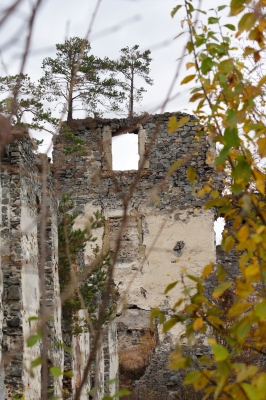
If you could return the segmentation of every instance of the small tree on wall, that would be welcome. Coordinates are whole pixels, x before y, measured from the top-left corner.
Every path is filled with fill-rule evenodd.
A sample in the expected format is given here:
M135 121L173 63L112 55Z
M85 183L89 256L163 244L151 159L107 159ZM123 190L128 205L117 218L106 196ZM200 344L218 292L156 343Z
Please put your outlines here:
M63 110L67 110L67 121L73 119L73 114L74 110L86 110L90 114L97 114L101 112L99 106L108 111L117 111L119 108L118 104L124 100L123 93L117 90L118 81L114 77L106 76L111 67L111 61L106 57L102 59L89 54L91 47L89 42L78 37L73 37L61 44L56 44L56 58L49 57L44 59L42 67L45 75L40 80L42 86L46 92L46 98L50 101L55 101L63 105Z
M144 79L145 83L149 85L153 85L153 80L149 77L150 69L149 67L152 60L150 57L150 50L147 50L142 53L138 50L140 46L136 45L131 48L128 47L121 49L120 54L121 52L120 59L116 64L116 70L122 74L123 74L125 81L120 84L123 90L128 97L128 113L129 117L133 117L134 109L134 102L141 102L143 95L146 91L143 87L137 88L135 80L137 76Z

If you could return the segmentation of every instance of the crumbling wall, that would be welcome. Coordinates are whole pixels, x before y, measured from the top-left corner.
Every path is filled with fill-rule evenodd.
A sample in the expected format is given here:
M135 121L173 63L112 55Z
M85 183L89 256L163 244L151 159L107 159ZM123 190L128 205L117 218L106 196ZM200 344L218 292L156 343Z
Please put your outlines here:
M110 120L98 119L72 120L55 140L54 153L54 165L60 194L69 193L75 202L75 209L81 213L76 222L77 226L84 226L94 211L99 210L105 217L105 226L96 233L98 246L105 252L109 250L114 254L124 211L125 198L130 198L126 208L127 222L120 239L121 244L116 265L115 281L120 297L119 313L123 312L124 303L132 308L148 311L157 306L163 307L167 315L173 305L180 297L182 286L180 282L168 295L163 294L165 287L173 281L179 280L184 267L192 274L200 273L205 265L215 260L215 251L213 225L215 216L212 210L203 210L204 202L197 197L187 178L187 166L193 166L197 172L197 181L194 189L198 190L211 180L213 186L221 187L223 178L214 173L212 166L214 149L206 140L204 136L195 140L196 134L200 128L195 118L182 113L166 113L162 115L146 116L143 120L117 119ZM112 135L116 135L131 132L138 134L141 171L112 171ZM64 134L64 130L71 130L76 137L84 141L85 154L73 153L62 157L64 146L71 144ZM178 120L185 116L189 116L189 121L175 132L168 135L168 122L170 116L176 116ZM170 353L170 346L167 351L163 347L157 346L156 358L162 357L161 363L166 368L166 354ZM176 328L170 336L169 343L179 339L183 331ZM91 243L85 250L85 264L90 262L92 255ZM169 168L179 159L179 167L168 174ZM166 339L158 332L160 343ZM164 389L169 392L169 385ZM145 153L149 157L144 160ZM131 341L130 335L126 338Z
M5 399L15 396L31 399L39 398L41 390L41 379L40 366L34 369L34 375L31 374L31 362L40 356L41 341L31 347L27 347L27 340L30 335L36 334L37 322L29 319L33 317L39 317L41 300L40 295L39 258L39 209L42 195L40 161L33 152L33 147L26 128L13 128L11 142L7 147L1 163L1 212L1 269L3 289L2 303L3 315L2 327L3 331L1 345L4 368L1 385L1 397ZM45 281L48 295L47 302L48 307L56 305L53 314L54 320L49 322L49 333L52 343L61 341L61 328L60 305L57 268L57 213L55 200L51 200L53 191L53 182L49 177L47 190L48 202L47 207L48 221L45 240L46 251L45 258ZM60 366L63 362L62 348L50 348L48 357L52 365ZM49 382L55 389L55 394L59 394L61 384L57 381Z
M189 122L171 135L167 133L170 114L149 116L142 123L129 120L84 120L70 121L68 129L72 130L76 137L83 139L87 154L82 156L74 154L64 157L64 161L57 164L63 147L67 142L62 132L55 140L54 160L60 193L70 193L75 201L76 209L82 214L78 221L85 223L90 211L98 209L106 218L105 229L102 237L104 249L114 251L117 235L123 214L123 202L136 178L137 171L111 171L111 136L120 132L133 131L139 135L139 145L142 155L147 150L151 152L137 182L127 209L128 221L122 236L122 245L119 253L116 271L116 280L121 296L127 293L127 303L148 310L168 299L170 307L181 292L179 284L167 299L163 293L165 286L173 280L178 279L183 266L195 274L206 264L215 260L214 234L213 230L214 212L202 210L202 203L194 194L186 174L187 166L191 164L196 170L198 175L197 188L201 187L210 179L220 185L220 177L215 176L207 158L209 150L205 136L195 142L195 136L199 128L196 119L191 115ZM177 159L182 160L181 166L172 175L166 174L170 167ZM185 114L176 113L178 120ZM129 291L128 286L131 281L131 285Z

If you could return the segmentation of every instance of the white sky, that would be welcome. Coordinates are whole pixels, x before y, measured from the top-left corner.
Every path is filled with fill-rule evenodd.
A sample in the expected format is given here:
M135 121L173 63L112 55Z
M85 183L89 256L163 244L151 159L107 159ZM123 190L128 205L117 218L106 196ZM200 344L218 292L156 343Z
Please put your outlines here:
M138 44L141 50L151 49L153 60L151 64L151 77L154 81L154 85L146 87L147 92L141 105L136 107L136 111L146 111L150 113L159 113L176 71L178 64L177 60L182 54L186 39L185 33L174 41L175 36L179 35L183 31L180 25L182 10L172 19L170 15L173 8L183 1L173 0L103 0L94 23L90 40L92 49L91 54L102 57L107 56L112 59L117 59L121 48ZM40 78L42 60L46 57L55 57L55 44L64 42L67 37L76 36L83 37L87 31L97 0L45 0L36 20L31 50L24 72L29 74L34 81ZM35 3L35 0L22 0L22 4L0 31L0 46L3 63L0 63L0 75L6 75L4 64L9 75L19 73L22 52L24 48L27 32L25 21L31 4ZM193 105L188 103L189 95L189 85L179 86L180 82L186 73L185 60L172 92L174 99L166 105L164 111L186 111L192 113ZM124 166L114 165L114 169L131 169L132 165L125 166L126 160L133 159L133 169L138 157L133 155L121 158L121 149L133 147L129 144L123 144L123 136L114 138L114 146L118 147L120 154L120 161ZM229 0L202 0L202 9L204 10L224 4L230 4ZM12 4L14 0L1 0L0 10ZM81 118L86 117L84 113L75 116ZM46 136L46 145L50 139ZM40 149L45 152L45 145ZM197 5L197 1L193 0L193 4ZM224 23L230 23L231 19ZM127 135L133 137L138 135Z
M100 7L96 16L91 35L89 39L92 47L92 54L102 57L107 56L112 59L117 59L121 48L138 44L141 50L150 49L153 60L151 64L151 77L154 81L154 86L147 86L148 91L144 96L144 100L141 107L137 107L138 111L158 112L173 79L177 66L177 59L181 56L186 40L186 34L175 40L173 38L183 31L180 25L182 10L177 13L175 18L171 18L170 14L174 6L181 2L177 0L102 0ZM32 78L37 80L41 75L41 66L43 58L55 56L55 44L64 42L67 37L75 36L84 37L88 28L97 0L43 0L43 4L37 16L31 48L25 70ZM22 4L1 30L0 39L1 53L9 74L16 74L19 70L19 63L24 46L27 33L25 22L29 7L35 0L22 0ZM188 102L188 91L186 86L179 87L180 81L185 72L185 62L172 94L176 95L180 91L180 96L166 106L166 111L193 110ZM202 0L202 6L203 10L230 2L227 0ZM0 8L11 5L14 0L2 0ZM0 65L0 73L5 75L4 67ZM197 2L193 1L196 7Z

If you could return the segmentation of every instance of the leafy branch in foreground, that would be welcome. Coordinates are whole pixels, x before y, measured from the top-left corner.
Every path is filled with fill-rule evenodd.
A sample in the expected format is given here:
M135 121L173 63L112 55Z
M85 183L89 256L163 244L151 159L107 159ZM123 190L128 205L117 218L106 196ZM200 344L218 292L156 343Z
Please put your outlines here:
M193 72L184 78L180 84L193 83L190 101L196 103L195 113L212 141L218 144L219 153L214 162L218 172L226 171L230 178L229 190L223 195L219 194L211 181L198 192L198 196L206 199L205 209L215 207L219 215L224 217L227 222L227 229L223 232L222 248L226 252L235 254L237 258L236 277L231 277L232 264L228 263L216 266L212 264L205 266L201 277L184 274L181 279L184 288L183 297L174 306L172 318L167 320L159 309L153 310L152 317L158 317L164 331L168 331L177 324L185 325L187 339L196 338L196 343L207 335L212 356L203 356L197 359L183 353L180 347L172 354L170 367L174 369L191 368L185 379L185 384L193 385L195 391L202 391L203 399L266 400L266 372L264 360L266 353L266 224L265 179L266 133L263 86L266 80L264 75L257 83L252 80L252 71L245 59L252 54L255 64L259 62L260 57L265 48L265 31L266 21L264 9L265 1L261 0L252 3L248 0L232 0L230 4L209 10L207 14L207 23L195 24L199 11L195 9L192 3L185 0L182 6L177 6L172 13L172 17L178 12L185 11L184 25L186 22L190 38L187 44L188 56L187 69L193 68ZM244 49L236 49L228 33L228 29L236 32L236 39L244 35L247 41ZM231 16L238 16L238 26L223 21L222 9L229 7ZM205 281L211 278L215 284L211 296L207 295ZM192 185L196 179L196 171L191 175L191 167L188 171ZM171 121L171 130L175 122Z

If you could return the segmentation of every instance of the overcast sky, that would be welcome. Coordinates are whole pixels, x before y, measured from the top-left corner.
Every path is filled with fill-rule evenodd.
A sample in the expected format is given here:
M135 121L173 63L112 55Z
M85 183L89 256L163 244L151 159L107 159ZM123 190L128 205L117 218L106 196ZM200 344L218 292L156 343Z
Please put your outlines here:
M183 32L180 22L184 13L180 9L174 19L170 15L173 8L183 1L173 0L102 0L94 22L91 34L89 38L92 49L91 53L101 57L107 56L112 59L117 59L121 48L138 44L141 50L150 49L152 59L150 76L154 81L154 86L148 86L141 106L136 105L135 111L146 111L150 113L159 113L179 64L177 60L182 55L187 39L186 32L177 39L173 39ZM40 78L42 61L45 57L55 57L55 43L63 43L65 39L74 36L84 37L88 29L96 4L98 0L43 0L35 22L29 57L28 57L24 72L28 73L33 80ZM22 53L25 47L29 12L37 0L21 0L21 4L0 30L0 45L2 62L0 62L0 75L15 74L19 72ZM182 65L171 95L174 99L166 104L164 111L182 111L193 112L193 104L188 103L189 95L188 85L180 86L180 82L186 73L186 59ZM202 9L206 10L224 3L229 4L229 0L202 0ZM14 0L1 0L0 10L12 4ZM74 118L81 118L86 117L85 111L79 114L74 114ZM198 2L193 1L196 7Z
M170 14L174 6L178 4L178 0L102 0L95 20L90 38L92 49L92 54L102 57L107 56L112 59L117 59L121 48L138 44L141 50L150 49L153 60L151 64L151 77L154 81L154 85L147 87L148 91L144 96L144 100L138 110L153 112L158 112L170 86L177 67L177 60L181 55L186 41L185 34L174 41L174 37L183 31L180 25L182 10L172 19ZM38 79L41 74L41 66L43 58L55 56L55 44L64 42L66 37L77 36L82 37L86 34L97 0L43 0L43 4L37 16L31 48L25 70L33 79ZM35 0L22 0L22 4L12 16L1 31L0 40L3 59L9 74L16 74L19 69L19 62L24 45L27 32L25 24L30 6ZM176 83L173 94L181 93L175 100L166 105L166 111L192 111L191 105L187 104L188 95L185 87L179 87L181 77ZM227 1L213 0L203 0L203 8L206 9ZM1 0L1 8L12 4L13 0ZM180 78L185 72L185 64L180 72ZM6 74L1 64L1 74ZM11 46L9 40L14 40Z
M152 113L159 113L177 69L178 59L182 54L187 38L185 34L174 40L175 37L183 32L180 23L182 16L182 11L177 14L173 20L170 15L173 8L183 1L173 0L102 0L101 4L94 22L92 32L89 38L92 48L91 53L101 57L107 56L112 59L117 59L121 48L138 44L141 50L150 49L152 59L150 76L154 81L154 86L148 86L141 106L136 107L136 111L146 111ZM34 27L31 49L24 72L29 74L34 81L40 78L42 60L46 57L55 57L55 43L63 43L65 39L73 36L84 37L88 29L97 0L43 0L43 4L38 14ZM37 0L21 0L21 5L0 30L0 44L2 61L0 65L0 75L19 73L21 57L27 35L27 17L32 4ZM186 85L180 87L180 82L183 78L186 71L184 62L172 92L173 100L167 104L164 111L184 111L192 113L193 107L188 103L189 91ZM124 162L130 159L136 164L138 159L136 146L122 144L123 138L118 137L113 140L114 152L120 153L120 161L124 166L117 164L113 169L130 169L130 165ZM206 10L221 4L229 4L229 0L202 0L202 9ZM133 154L127 154L123 162L121 148L131 148ZM0 10L12 4L14 0L1 0ZM78 117L86 117L85 113ZM45 152L45 146L40 150ZM50 140L46 138L46 144Z

